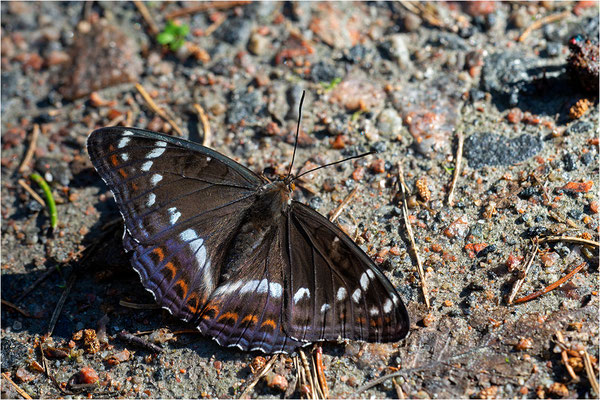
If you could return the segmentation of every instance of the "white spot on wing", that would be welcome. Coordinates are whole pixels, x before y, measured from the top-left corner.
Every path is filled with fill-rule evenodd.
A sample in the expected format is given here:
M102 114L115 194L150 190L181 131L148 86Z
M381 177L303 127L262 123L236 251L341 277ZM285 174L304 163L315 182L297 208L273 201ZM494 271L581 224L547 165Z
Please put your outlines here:
M124 131L122 135L125 136L132 136L134 135L133 132L127 130L125 131Z
M170 217L170 221L171 225L174 225L181 216L181 214L177 209L176 207L172 207L168 209L168 210Z
M370 269L366 271L367 274L371 280L374 279L375 276L372 270L371 271Z
M156 196L154 193L150 193L148 197L148 200L146 204L149 207L155 204Z
M266 279L262 279L258 285L257 289L257 293L262 294L267 292L268 290L268 282Z
M329 304L325 303L321 308L321 313L324 313L331 309L331 306Z
M272 297L276 298L280 298L282 295L283 290L282 286L278 283L274 282L271 282L269 285L269 292Z
M399 300L397 296L395 295L393 295L392 298L393 303L396 305L398 305L398 300Z
M375 307L374 307L370 309L369 312L371 316L377 316L379 314L379 310Z
M369 282L369 279L366 273L363 273L361 276L360 280L360 284L363 290L367 290Z
M353 292L352 297L353 301L358 304L360 300L361 296L361 290L359 289L357 289Z
M344 287L340 287L338 290L336 297L338 301L342 301L346 298L347 294L347 292L345 288Z
M213 159L210 157L206 157L206 161L209 162Z
M383 309L385 313L389 313L392 309L392 301L390 299L386 299L386 300L383 305Z
M198 238L197 234L196 233L193 229L188 229L180 233L180 238L182 241L189 242L193 240Z
M122 153L121 155L121 159L124 161L128 161L129 157L127 153Z
M160 156L164 153L166 149L167 143L163 141L159 141L155 143L157 147L147 154L146 158L156 158Z
M309 289L305 288L300 288L295 294L293 298L294 300L294 304L296 304L305 297L310 298L310 293Z
M163 176L159 174L154 174L151 178L151 182L153 186L154 186L163 179Z
M149 171L153 163L153 161L146 161L146 162L142 164L141 169L143 171Z
M126 146L129 143L130 139L131 138L126 137L122 137L118 144L118 148L122 148Z

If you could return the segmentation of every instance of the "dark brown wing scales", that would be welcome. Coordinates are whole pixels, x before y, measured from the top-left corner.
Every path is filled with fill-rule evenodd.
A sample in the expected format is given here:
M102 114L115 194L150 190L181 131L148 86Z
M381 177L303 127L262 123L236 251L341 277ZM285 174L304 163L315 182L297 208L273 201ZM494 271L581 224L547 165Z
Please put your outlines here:
M342 231L322 216L301 203L293 202L288 217L288 277L286 301L284 329L293 338L303 341L332 340L341 338L379 342L397 341L405 337L408 332L409 323L407 311L398 294L389 281L368 256Z

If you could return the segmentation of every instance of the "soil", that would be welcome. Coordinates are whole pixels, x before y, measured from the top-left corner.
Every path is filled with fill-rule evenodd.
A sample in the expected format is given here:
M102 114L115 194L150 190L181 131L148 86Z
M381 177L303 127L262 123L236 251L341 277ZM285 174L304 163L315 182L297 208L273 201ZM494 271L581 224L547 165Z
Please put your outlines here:
M563 240L541 243L525 276L524 271L538 238L558 235L598 242L598 4L594 2L546 2L536 3L483 1L475 3L216 3L145 3L156 30L134 3L92 2L1 2L2 257L1 369L3 398L20 398L13 383L34 398L132 397L155 398L238 397L254 378L264 355L222 347L156 307L131 268L121 243L122 225L114 200L88 159L85 144L90 131L106 125L129 125L207 142L209 146L258 172L285 173L291 160L300 96L306 90L296 165L300 171L374 149L375 154L305 176L294 196L327 216L357 187L357 192L336 221L374 259L399 291L411 317L411 332L405 340L393 344L323 343L323 372L332 398L463 398L596 397L589 379L597 379L599 353L598 246ZM271 372L248 393L253 398L277 398L306 396L295 384L298 372L291 356L278 356ZM397 177L401 164L409 190L409 217L424 270L431 306L428 310L404 221ZM48 212L19 181L46 197L30 176L35 171L48 181L57 208L58 224L53 230ZM519 278L526 276L517 299L556 283L582 262L586 265L567 282L531 301L509 305L508 298ZM190 28L181 45L156 42L170 18ZM466 139L453 204L447 204L460 134ZM134 84L139 83L168 115L168 120L154 112ZM123 330L160 347L160 351L118 338ZM194 103L204 108L212 132L208 138ZM594 378L583 367L585 351L590 355ZM39 127L31 161L25 156ZM532 23L557 15L531 31Z

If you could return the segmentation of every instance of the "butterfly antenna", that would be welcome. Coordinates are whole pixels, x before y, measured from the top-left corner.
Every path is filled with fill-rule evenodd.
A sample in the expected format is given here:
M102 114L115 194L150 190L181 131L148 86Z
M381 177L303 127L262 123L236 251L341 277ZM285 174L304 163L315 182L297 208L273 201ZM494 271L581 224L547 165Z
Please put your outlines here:
M376 154L378 152L376 151L372 151L358 155L353 156L340 160L320 166L304 172L294 177L291 181L293 181L307 174L323 168L324 168L338 164L354 159L361 158L372 154Z
M296 131L294 147L292 159L286 179L286 181L288 180L291 175L293 165L295 158L296 150L298 145L298 141L300 125L301 121L302 113L302 109L303 103L305 96L305 90L303 90L299 106L299 114L297 126L297 131Z

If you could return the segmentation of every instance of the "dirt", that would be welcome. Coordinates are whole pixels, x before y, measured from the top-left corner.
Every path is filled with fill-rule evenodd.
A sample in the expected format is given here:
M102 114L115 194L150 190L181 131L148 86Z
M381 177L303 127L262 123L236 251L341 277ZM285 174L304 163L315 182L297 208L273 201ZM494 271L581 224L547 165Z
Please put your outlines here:
M86 137L93 129L111 124L130 125L177 135L175 127L153 112L134 85L138 81L188 139L202 142L205 131L193 103L205 109L213 135L209 146L258 172L285 173L291 160L300 95L307 90L295 167L305 169L374 149L378 153L307 175L294 196L327 216L358 186L358 192L336 221L385 271L409 309L411 332L405 340L393 344L323 343L323 366L331 398L397 398L400 391L408 398L596 397L582 363L586 349L598 378L598 247L564 241L542 243L516 299L548 286L585 261L585 266L567 283L530 301L513 305L506 301L532 253L534 238L555 235L598 241L598 95L584 86L598 70L591 41L577 56L577 68L567 67L572 35L598 38L598 4L589 2L543 3L243 3L187 13L175 19L191 29L179 51L161 45L134 3L70 3L2 2L2 172L2 329L2 397L20 397L8 378L34 398L132 397L151 398L238 397L252 380L264 355L223 348L156 307L132 270L121 244L121 221L110 192L92 167L85 150ZM301 397L303 389L294 386L298 374L291 356L279 356L269 377L260 380L249 395L258 398ZM398 185L398 164L402 165L411 195L409 216L424 269L432 308L427 309L405 226ZM22 179L44 198L44 194L29 177L35 171L47 178L57 204L58 226L51 230L49 214L18 181ZM195 4L145 3L160 32L170 13ZM447 203L460 133L465 137L462 167L451 206ZM116 337L124 330L163 348L160 353ZM31 160L19 171L37 124L41 130ZM562 16L520 37L534 20L568 11ZM64 305L49 336L53 312L65 292ZM572 376L562 360L565 356L573 369ZM572 75L579 67L586 79Z

